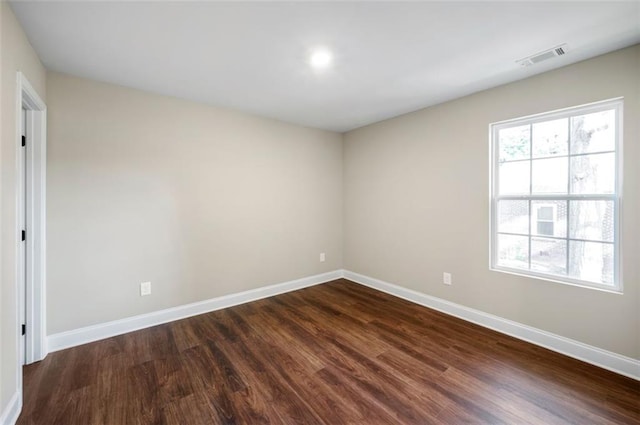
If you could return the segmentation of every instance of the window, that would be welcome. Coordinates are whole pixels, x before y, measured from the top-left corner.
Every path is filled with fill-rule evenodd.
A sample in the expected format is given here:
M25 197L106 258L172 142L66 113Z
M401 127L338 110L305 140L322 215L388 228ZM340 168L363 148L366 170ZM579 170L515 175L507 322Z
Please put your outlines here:
M584 286L621 291L620 266L619 213L620 209L620 157L622 110L622 100L618 99L497 123L491 125L492 166L491 239L491 269L511 272Z
M541 235L550 236L554 236L554 231L556 219L555 209L556 205L541 205L537 207L535 220L537 229L537 234Z

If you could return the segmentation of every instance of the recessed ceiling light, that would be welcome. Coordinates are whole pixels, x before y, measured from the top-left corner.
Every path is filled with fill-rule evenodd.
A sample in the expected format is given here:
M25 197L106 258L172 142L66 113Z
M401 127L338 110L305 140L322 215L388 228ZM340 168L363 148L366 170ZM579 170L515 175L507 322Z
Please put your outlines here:
M310 57L309 63L313 68L318 69L322 69L326 68L331 65L333 59L333 55L329 50L324 48L320 48L313 51Z

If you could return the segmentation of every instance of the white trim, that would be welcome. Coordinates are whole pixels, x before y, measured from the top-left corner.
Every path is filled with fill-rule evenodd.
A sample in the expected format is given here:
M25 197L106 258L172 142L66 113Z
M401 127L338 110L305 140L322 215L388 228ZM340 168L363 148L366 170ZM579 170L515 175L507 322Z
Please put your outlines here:
M313 276L193 303L145 314L55 334L48 336L48 347L50 352L56 351L169 322L245 303L331 281L342 277L349 280L409 301L511 336L640 381L640 361L516 322L396 285L377 279L346 270L337 270Z
M27 231L26 282L26 335L25 360L27 364L41 360L47 355L46 346L46 132L46 105L24 75L18 71L17 76L17 110L16 141L20 140L22 135L21 108L27 109L28 117L27 122L29 139L26 146L27 182L27 214L25 226ZM18 383L21 383L21 367L18 367L19 373ZM17 326L22 321L18 316ZM22 367L23 358L19 358ZM19 339L21 337L17 329Z
M329 272L281 283L246 291L170 308L145 314L50 335L48 339L48 350L52 352L130 332L141 329L225 308L320 284L341 278L343 274L341 270Z
M462 319L479 325L546 348L551 350L640 381L640 361L589 345L561 336L464 306L367 276L345 270L344 278L352 281L412 302Z
M596 101L580 105L566 107L550 111L512 118L492 123L492 125L498 125L506 127L511 126L516 126L518 122L529 119L532 124L564 117L569 113L575 110L584 110L588 113L602 111L609 109L611 104L624 99L625 98L621 96L604 100Z
M8 404L0 416L0 425L15 425L18 419L21 412L22 406L22 402L21 391L15 391Z
M26 246L26 266L19 251L21 242L20 232L23 195L25 190L22 186L21 180L16 173L15 207L16 215L14 224L16 248L15 264L16 306L15 334L16 350L16 392L0 418L0 425L15 423L22 409L22 367L24 363L31 363L43 359L46 355L45 269L46 261L46 190L46 105L24 75L17 71L16 80L16 123L15 134L16 152L15 157L17 173L26 172L26 218L24 225L27 231ZM23 131L23 106L27 111L27 124L29 128L26 155L26 171L23 162L21 142ZM26 318L27 332L24 346L20 330L23 310L26 309ZM26 270L26 277L21 269L24 265Z

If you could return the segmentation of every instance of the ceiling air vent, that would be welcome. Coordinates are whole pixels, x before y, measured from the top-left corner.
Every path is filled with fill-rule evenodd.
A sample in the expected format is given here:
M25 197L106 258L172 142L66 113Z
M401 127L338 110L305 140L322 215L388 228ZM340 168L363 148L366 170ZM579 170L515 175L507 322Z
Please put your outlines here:
M522 66L530 66L549 59L559 56L565 55L567 51L567 44L563 44L553 48L540 52L520 60L515 61Z

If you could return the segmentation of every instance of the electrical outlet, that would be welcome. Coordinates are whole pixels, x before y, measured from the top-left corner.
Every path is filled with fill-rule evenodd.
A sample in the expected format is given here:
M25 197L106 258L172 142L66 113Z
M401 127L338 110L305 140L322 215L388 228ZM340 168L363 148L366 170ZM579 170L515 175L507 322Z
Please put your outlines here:
M451 285L452 283L452 277L451 273L444 272L443 275L443 284L447 285Z
M320 262L325 262L326 258L325 253L320 253Z
M142 282L140 285L140 296L144 296L152 294L151 293L151 282Z

